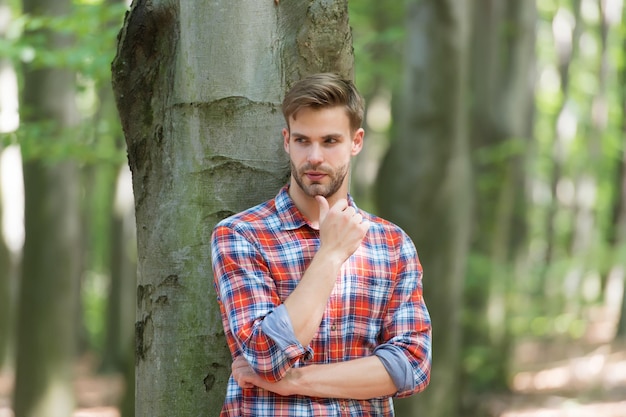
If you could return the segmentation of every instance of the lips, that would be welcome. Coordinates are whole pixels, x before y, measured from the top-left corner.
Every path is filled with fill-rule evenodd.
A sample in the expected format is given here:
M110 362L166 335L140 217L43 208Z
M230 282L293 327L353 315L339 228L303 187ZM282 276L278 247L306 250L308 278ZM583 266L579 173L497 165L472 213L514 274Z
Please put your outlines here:
M311 181L315 182L319 181L326 176L326 174L322 172L305 172L306 177Z

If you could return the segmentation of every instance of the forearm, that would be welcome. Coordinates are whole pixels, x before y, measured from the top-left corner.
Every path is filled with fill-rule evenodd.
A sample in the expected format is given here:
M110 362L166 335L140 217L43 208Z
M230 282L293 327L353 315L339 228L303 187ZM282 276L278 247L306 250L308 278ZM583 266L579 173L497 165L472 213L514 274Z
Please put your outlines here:
M339 363L314 365L297 368L292 368L284 378L276 382L269 382L255 373L243 358L239 357L233 363L233 376L241 387L250 387L254 385L283 396L300 395L314 397L352 399L360 400L393 395L398 391L382 363L376 355Z
M390 396L396 393L397 389L390 376L377 356L370 356L349 361L331 364L315 365L292 369L289 381L293 390L291 394L296 394L314 397L352 399L369 399L384 396Z
M303 346L307 346L318 331L328 300L334 286L342 264L344 260L332 254L320 251L316 254L297 287L284 302L288 314L292 325L295 337Z

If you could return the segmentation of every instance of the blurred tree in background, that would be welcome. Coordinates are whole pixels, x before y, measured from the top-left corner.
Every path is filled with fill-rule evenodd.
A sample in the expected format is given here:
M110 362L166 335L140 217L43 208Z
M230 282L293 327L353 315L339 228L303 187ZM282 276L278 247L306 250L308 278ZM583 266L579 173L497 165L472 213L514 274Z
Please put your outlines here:
M456 1L413 0L404 2L356 0L349 3L355 58L355 81L367 99L366 147L354 165L352 191L361 206L394 219L414 237L425 269L425 292L435 325L435 367L431 389L399 405L399 416L408 415L448 391L446 415L485 415L484 398L513 388L516 348L529 341L589 346L626 336L625 278L626 246L626 8L622 0ZM18 289L60 303L61 278L52 279L54 266L44 267L42 255L27 255L28 245L36 241L47 254L63 246L47 228L63 229L60 214L33 229L29 220L66 191L62 204L75 206L80 245L72 250L72 260L60 263L78 262L79 274L63 293L65 309L77 305L75 336L78 357L94 356L100 371L132 375L135 310L135 253L133 203L129 191L126 151L109 84L117 36L129 3L111 0L65 0L67 7L61 14L47 10L54 2L41 2L42 9L29 8L34 1L0 0L0 130L2 207L4 239L0 243L0 364L11 373L19 361L17 332L35 328L14 322L19 310L21 317L35 314L34 301L18 303ZM30 79L47 72L71 74L65 84L76 112L70 124L49 115L41 108L60 105L67 96L47 93ZM26 247L22 218L13 215L23 197L13 191L22 181L21 170L7 171L14 156L20 154L27 186ZM68 180L54 180L59 167L74 166ZM13 91L20 92L20 125L16 121L17 97ZM46 185L37 189L28 178L38 178ZM57 36L68 41L57 46L48 43ZM50 82L51 88L61 89L61 82ZM53 315L46 315L50 327Z
M21 277L16 286L9 273L2 273L2 288L9 287L8 296L2 291L3 325L6 318L18 315L18 324L11 324L18 336L9 363L15 361L14 411L21 416L68 415L75 407L73 400L73 369L76 359L88 352L97 352L103 359L103 369L119 372L127 365L134 369L131 339L134 326L134 237L132 213L132 195L119 199L114 211L114 205L118 174L126 161L110 86L110 66L114 53L114 41L127 6L122 2L100 2L59 0L55 1L11 1L1 4L4 18L0 49L4 65L0 85L3 97L2 146L13 151L18 145L23 166L25 195L4 193L3 206L14 207L18 199L25 199L24 249L14 248L12 260L22 260ZM3 222L6 240L15 240L20 233L20 217ZM11 186L22 181L21 172L3 169L2 183ZM12 104L19 101L21 121L17 131L9 119ZM124 218L124 226L113 227L115 218ZM13 338L2 336L2 346ZM125 227L126 233L112 233ZM126 182L117 192L122 194ZM126 302L115 303L122 297Z
M407 400L412 405L399 409L399 415L427 415L437 417L455 415L461 395L460 375L462 293L465 267L468 249L473 201L469 153L468 102L469 51L471 4L467 2L429 0L408 2L405 16L407 32L402 87L393 98L396 104L392 113L396 122L389 149L383 160L377 177L376 202L382 216L398 224L413 238L424 269L424 296L431 314L433 329L433 360L430 385L425 392Z

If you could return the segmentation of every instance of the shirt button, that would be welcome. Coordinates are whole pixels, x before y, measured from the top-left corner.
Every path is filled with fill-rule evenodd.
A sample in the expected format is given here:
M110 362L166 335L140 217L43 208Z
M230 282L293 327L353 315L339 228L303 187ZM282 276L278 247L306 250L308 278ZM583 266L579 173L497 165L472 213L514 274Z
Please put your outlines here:
M336 325L332 324L334 325L331 325L331 331L335 331L336 329Z

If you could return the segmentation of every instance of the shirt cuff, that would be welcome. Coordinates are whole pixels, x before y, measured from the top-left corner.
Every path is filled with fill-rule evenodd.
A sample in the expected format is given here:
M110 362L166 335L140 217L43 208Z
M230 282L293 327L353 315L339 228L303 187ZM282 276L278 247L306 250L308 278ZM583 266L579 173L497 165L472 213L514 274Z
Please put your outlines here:
M310 347L304 348L297 339L285 306L282 304L265 317L261 325L263 332L274 341L279 348L289 356L289 353L294 351L294 346L301 355L304 350L304 359L308 360L313 357L313 352Z
M415 387L415 380L413 376L413 371L410 362L400 347L389 344L384 344L375 348L373 353L380 359L395 385L399 393L406 391L412 391Z

